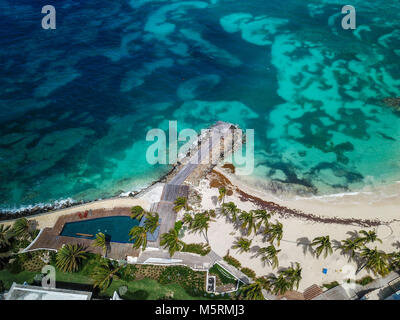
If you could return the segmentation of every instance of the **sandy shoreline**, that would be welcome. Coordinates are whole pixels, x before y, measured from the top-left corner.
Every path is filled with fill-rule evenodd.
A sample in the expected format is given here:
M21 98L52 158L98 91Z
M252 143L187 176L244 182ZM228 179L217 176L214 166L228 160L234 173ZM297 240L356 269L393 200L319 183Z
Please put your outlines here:
M301 211L305 213L323 217L348 219L349 218L372 220L378 220L384 222L391 222L400 219L400 183L398 183L387 186L383 186L373 191L357 192L351 192L347 194L309 197L300 197L284 199L267 192L258 190L249 184L242 181L236 176L216 166L215 171L224 175L234 186L247 193L264 200L274 202L282 206ZM377 191L381 194L376 195Z
M343 224L355 224L349 219L375 221L386 224L400 220L400 197L396 197L397 192L400 192L400 183L382 188L382 192L390 196L384 197L372 197L370 192L357 192L340 195L331 195L320 197L319 196L304 198L300 197L284 199L272 194L257 189L249 183L244 182L237 176L231 173L227 170L217 166L213 170L227 178L234 188L261 200L275 203L280 206L295 210L310 216L321 217L321 220L331 221L331 218L343 219L349 222ZM62 209L58 209L35 215L30 215L26 217L29 219L34 219L38 221L40 227L51 227L59 216L80 211L103 208L108 209L119 207L128 207L136 205L142 205L145 209L149 210L152 202L157 202L161 191L160 186L164 184L159 182L155 182L134 197L118 197L90 202ZM0 221L0 223L6 225L11 224L18 218ZM301 214L296 217L301 218ZM394 196L390 197L391 192Z
M63 209L55 210L37 215L27 216L27 220L35 220L38 224L38 228L53 227L57 220L60 216L88 210L103 209L109 209L125 207L131 207L136 205L140 205L146 210L150 210L151 203L159 201L161 196L162 188L164 184L160 183L156 183L139 194L137 198L129 197L123 197L101 200L96 201ZM13 224L16 219L11 219L13 220L0 221L0 224L8 225Z

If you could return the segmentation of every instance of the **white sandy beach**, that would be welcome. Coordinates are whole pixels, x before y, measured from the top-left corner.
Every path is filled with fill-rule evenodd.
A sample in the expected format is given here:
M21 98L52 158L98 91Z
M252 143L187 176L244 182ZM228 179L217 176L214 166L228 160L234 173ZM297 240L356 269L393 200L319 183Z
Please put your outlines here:
M349 218L368 219L372 220L377 219L381 221L389 222L400 218L400 183L397 183L373 189L368 189L358 192L352 192L334 195L309 197L278 197L259 190L254 187L251 178L234 175L224 170L217 167L214 170L222 174L230 180L232 184L247 193L267 201L272 201L282 206L302 211L308 214L327 217Z
M357 267L353 262L349 263L347 256L341 255L340 251L336 251L325 259L321 255L318 260L311 254L309 246L300 244L298 242L306 244L312 241L315 237L329 235L331 239L339 241L348 238L351 232L367 229L359 226L353 225L322 223L313 222L298 218L281 218L275 215L271 221L278 220L283 224L283 239L279 247L282 251L278 254L280 267L288 267L291 263L299 262L303 270L299 292L314 284L320 285L334 281L344 281L352 277ZM218 216L215 222L211 223L208 235L211 247L217 254L224 256L230 249L230 254L241 262L242 266L252 268L258 276L267 275L272 272L278 272L269 266L262 263L260 259L255 257L255 252L260 247L265 247L269 244L263 241L261 235L256 236L252 235L247 238L252 240L252 252L246 253L239 253L231 247L236 238L242 236L240 230L236 230L233 224L226 221L225 217ZM313 213L318 214L320 209L324 208L323 214L327 216L337 216L349 218L349 214L362 211L354 216L363 218L364 207L368 208L368 204L358 206L343 205L345 212L336 212L342 210L333 203L318 203L319 200L314 199L296 206L297 201L280 203L289 207L293 202L293 208L304 209L308 208L313 209ZM378 248L390 253L398 249L394 245L400 242L400 222L395 221L386 225L376 227L378 235L382 240L384 244L374 243ZM209 181L204 179L196 189L202 196L202 209L215 209L219 207L215 200L218 195L218 188L209 188ZM248 201L242 203L236 192L231 196L227 196L225 202L233 201L242 210L256 209L255 205ZM182 240L188 243L206 242L203 234L193 234L186 231ZM377 218L379 214L386 215L386 211L371 207L369 218ZM363 269L355 278L359 279L369 273ZM244 188L246 192L259 196L254 192ZM328 269L327 275L322 273L323 267ZM396 210L391 212L393 218ZM396 205L392 203L388 208ZM373 273L368 275L374 277Z

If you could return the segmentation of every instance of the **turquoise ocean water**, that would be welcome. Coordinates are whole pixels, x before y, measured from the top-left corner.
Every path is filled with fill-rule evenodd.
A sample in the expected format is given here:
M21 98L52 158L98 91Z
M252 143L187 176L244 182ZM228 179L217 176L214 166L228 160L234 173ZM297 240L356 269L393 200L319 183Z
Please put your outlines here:
M219 120L230 121L255 131L256 168L252 176L260 181L278 181L290 185L303 186L318 194L327 194L356 191L368 185L390 184L400 179L400 113L381 102L386 98L400 97L400 5L399 1L367 0L352 0L357 12L357 30L341 29L341 8L346 3L336 0L245 0L164 1L138 0L90 1L70 0L56 1L0 0L0 209L11 210L68 199L89 200L108 197L143 188L169 170L168 166L151 166L146 161L145 152L150 143L145 141L147 131L153 128L168 128L168 120L177 120L179 128L202 129ZM52 3L57 11L57 30L41 29L41 7Z

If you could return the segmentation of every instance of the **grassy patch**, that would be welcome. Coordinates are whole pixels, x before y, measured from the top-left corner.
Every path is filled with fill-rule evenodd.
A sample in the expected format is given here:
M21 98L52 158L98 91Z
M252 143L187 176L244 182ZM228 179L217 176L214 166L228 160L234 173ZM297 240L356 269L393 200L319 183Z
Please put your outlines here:
M198 254L202 256L204 256L208 254L211 250L210 246L206 244L202 243L193 243L191 244L185 244L182 250L182 252L186 252Z
M186 292L184 288L178 284L171 284L163 285L155 280L151 279L144 279L128 282L118 280L114 280L108 289L104 293L100 293L99 295L109 297L113 295L114 291L119 292L119 288L123 287L123 286L127 287L127 292L121 295L121 298L129 300L157 300L162 299L168 296L173 299L184 300L206 299L203 297L194 297Z
M361 285L364 286L374 281L374 279L373 278L369 276L366 276L362 278L361 279L356 281L356 283Z
M333 281L333 282L325 284L323 284L323 288L324 287L328 289L331 289L339 285L340 284L336 281Z
M252 279L255 279L256 277L256 275L255 271L249 268L245 268L247 267L243 268L242 267L241 272L242 272L247 276Z
M227 255L223 257L224 261L233 266L237 268L238 269L242 268L241 267L241 263L238 260L233 257L229 255Z
M217 277L217 286L222 285L228 284L232 284L236 285L237 283L237 279L227 271L217 264L214 264L212 268L209 269L209 274L213 275Z
M25 281L29 284L32 284L33 282L34 277L37 273L36 272L24 271L21 272L16 274L11 273L9 270L5 269L4 270L0 270L0 280L2 280L4 285L5 290L9 290L13 282L20 284L24 283Z

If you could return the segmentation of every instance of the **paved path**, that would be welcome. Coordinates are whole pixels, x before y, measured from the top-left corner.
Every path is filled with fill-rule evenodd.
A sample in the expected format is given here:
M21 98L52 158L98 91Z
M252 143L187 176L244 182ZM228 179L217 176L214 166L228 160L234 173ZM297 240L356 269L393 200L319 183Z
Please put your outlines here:
M225 136L228 133L231 126L229 123L219 122L209 130L211 131L209 138L205 141L202 141L201 146L194 155L190 158L188 162L177 174L170 182L169 184L176 185L181 185L186 179L197 167L201 163L209 157L210 153L213 149L215 147L214 144L220 144L221 138ZM209 162L212 159L208 159Z
M201 144L201 146L194 155L190 158L188 162L175 176L170 182L165 185L162 193L160 202L152 205L153 211L157 212L162 220L159 235L157 241L149 244L152 247L160 247L160 236L173 228L175 223L177 214L173 210L175 200L179 197L188 197L189 187L183 184L187 178L197 167L201 162L207 159L214 147L214 143L220 145L221 138L228 133L231 126L229 123L219 122L209 130L211 130L209 139Z

